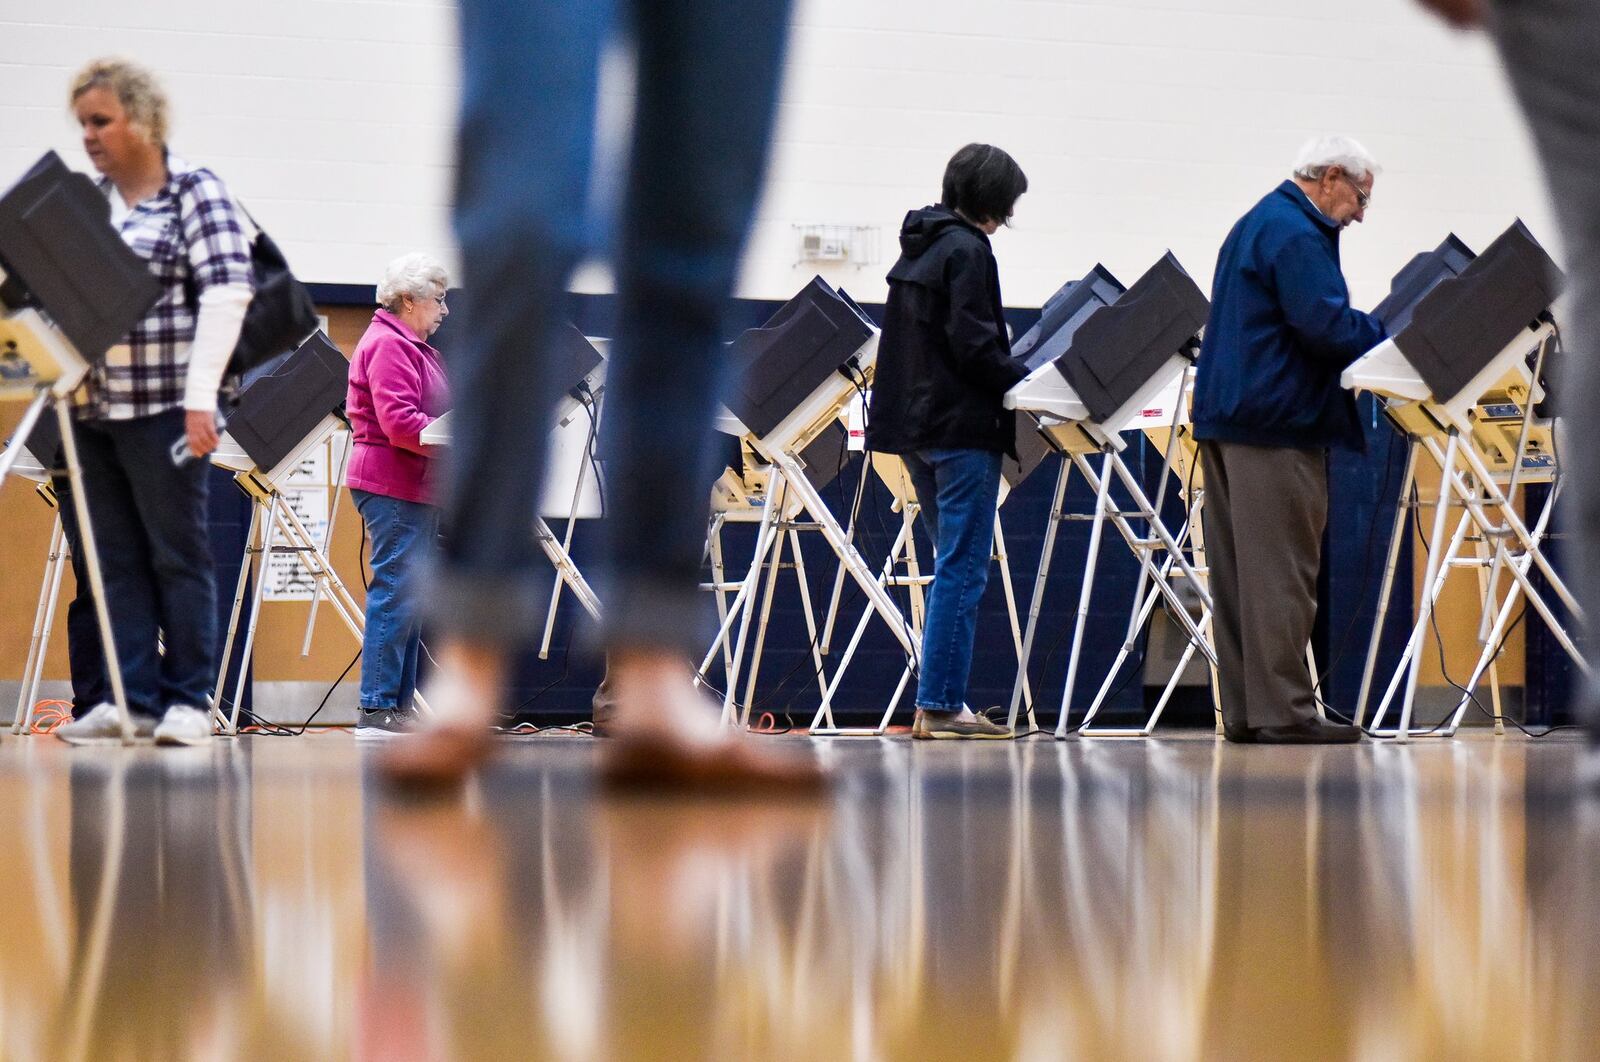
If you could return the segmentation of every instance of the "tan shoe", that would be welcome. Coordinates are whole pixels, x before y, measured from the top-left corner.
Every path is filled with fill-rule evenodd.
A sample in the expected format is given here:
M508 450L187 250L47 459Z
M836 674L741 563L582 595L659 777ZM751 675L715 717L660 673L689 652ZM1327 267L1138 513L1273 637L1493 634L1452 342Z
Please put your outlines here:
M958 713L927 712L919 708L915 714L912 731L912 738L933 740L950 739L1007 740L1014 738L1013 730L994 722L982 714L975 714L970 718L961 718Z

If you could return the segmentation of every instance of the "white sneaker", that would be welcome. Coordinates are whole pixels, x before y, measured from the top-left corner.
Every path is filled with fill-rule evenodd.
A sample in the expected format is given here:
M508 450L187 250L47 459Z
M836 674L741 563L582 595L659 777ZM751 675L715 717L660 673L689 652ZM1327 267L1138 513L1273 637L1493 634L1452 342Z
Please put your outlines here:
M153 732L156 745L198 746L211 743L214 737L214 729L210 714L200 709L184 705L175 705L169 708Z
M82 717L55 729L52 733L63 741L75 746L120 744L123 737L117 707L107 701L97 705ZM133 718L134 738L149 740L155 731L155 722L147 717L135 714Z

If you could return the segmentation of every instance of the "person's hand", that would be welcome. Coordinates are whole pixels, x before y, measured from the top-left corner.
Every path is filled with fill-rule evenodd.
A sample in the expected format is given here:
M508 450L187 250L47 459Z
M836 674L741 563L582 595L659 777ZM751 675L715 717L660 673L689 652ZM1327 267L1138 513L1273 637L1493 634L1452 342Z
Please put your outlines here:
M1486 0L1418 0L1422 5L1442 18L1456 28L1464 29L1476 27L1483 23L1486 13Z
M216 415L211 411L187 410L185 414L185 435L190 452L197 458L204 458L216 449L220 441L216 423Z

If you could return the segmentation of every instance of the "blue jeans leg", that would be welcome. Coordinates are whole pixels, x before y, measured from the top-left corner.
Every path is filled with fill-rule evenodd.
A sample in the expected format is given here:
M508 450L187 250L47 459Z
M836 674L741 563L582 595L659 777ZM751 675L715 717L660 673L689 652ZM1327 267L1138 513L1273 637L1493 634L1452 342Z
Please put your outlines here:
M183 411L175 410L142 418L80 422L77 428L86 492L95 529L115 642L131 711L157 717L175 703L205 708L214 677L216 646L215 594L206 505L209 466L202 461L174 467L167 451L183 433ZM164 651L157 651L158 634Z
M710 478L708 435L721 369L721 319L763 174L787 27L788 0L636 0L626 5L638 51L638 101L618 268L620 313L609 368L605 435L610 573L605 592L608 642L692 648L698 634L692 621ZM430 615L442 630L508 649L538 636L550 577L531 536L545 457L547 411L569 381L552 379L542 356L560 320L564 283L597 226L587 209L598 59L615 26L612 4L587 0L464 0L462 11L463 80L455 220L464 263L463 336L449 366L457 402L443 495L445 547L429 593Z
M436 510L430 506L353 489L352 496L371 543L370 565L373 572L367 594L360 688L360 707L367 709L408 707L415 690L421 627L412 570L430 552L436 531Z
M934 580L928 595L916 702L918 707L942 712L962 709L971 668L978 609L987 583L993 544L993 525L998 496L1001 454L972 449L931 449L903 455L936 548Z
M724 380L723 320L764 173L788 28L788 0L633 0L639 50L639 98L618 263L620 320L608 378L609 402L603 427L609 491L606 638L609 645L638 645L694 652L702 642L697 587L713 472L712 421Z
M1600 8L1580 0L1499 0L1491 5L1491 27L1513 89L1525 113L1543 168L1565 251L1567 306L1561 321L1567 353L1558 371L1556 396L1564 417L1589 416L1600 400L1600 368L1595 355L1600 349L1600 192L1594 175L1600 162L1600 69L1594 62L1594 43L1600 33ZM1572 475L1562 475L1568 489L1555 516L1567 538L1561 551L1572 550L1566 572L1579 602L1588 615L1591 662L1595 662L1596 617L1600 614L1600 455L1586 443L1569 447ZM1600 742L1600 677L1575 681L1575 711L1589 726L1592 739Z

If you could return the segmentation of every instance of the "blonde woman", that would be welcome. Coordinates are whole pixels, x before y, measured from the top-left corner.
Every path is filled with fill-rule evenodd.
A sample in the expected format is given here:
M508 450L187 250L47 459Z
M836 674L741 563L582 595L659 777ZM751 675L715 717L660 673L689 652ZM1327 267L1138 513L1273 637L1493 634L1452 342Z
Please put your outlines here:
M168 148L169 100L149 69L120 58L89 62L72 80L68 99L89 160L100 175L112 223L161 283L162 294L149 312L92 373L76 427L84 477L100 550L115 647L136 732L161 744L199 745L213 738L208 706L216 646L215 593L206 517L209 468L204 461L175 462L169 454L175 440L184 439L191 455L204 458L219 443L216 416L219 388L252 294L249 244L228 190L214 173L182 159ZM73 744L119 739L116 709L106 703L56 732Z

